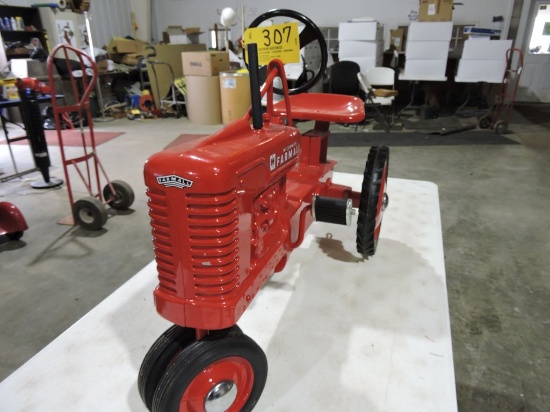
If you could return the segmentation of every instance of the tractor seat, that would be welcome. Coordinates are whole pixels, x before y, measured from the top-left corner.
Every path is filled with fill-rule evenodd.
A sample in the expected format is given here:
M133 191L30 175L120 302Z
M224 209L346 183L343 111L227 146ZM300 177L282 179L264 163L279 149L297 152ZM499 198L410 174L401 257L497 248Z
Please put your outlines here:
M293 119L341 123L356 123L361 121L365 118L364 105L362 100L356 97L345 95L325 93L304 93L289 96L290 105ZM286 116L286 104L284 99L274 104L273 108L275 115Z

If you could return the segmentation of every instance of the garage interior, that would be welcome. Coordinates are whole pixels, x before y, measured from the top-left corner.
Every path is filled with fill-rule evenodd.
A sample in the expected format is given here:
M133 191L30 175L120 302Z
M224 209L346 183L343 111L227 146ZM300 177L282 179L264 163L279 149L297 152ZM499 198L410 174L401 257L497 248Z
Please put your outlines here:
M371 144L387 144L391 149L389 177L432 182L438 185L457 403L458 411L508 412L547 411L550 400L547 385L550 379L549 321L550 307L548 213L550 161L550 104L549 95L533 96L532 90L519 92L505 135L478 128L476 116L460 119L473 128L451 134L424 132L406 139L417 131L405 128L386 132L374 117L368 124L332 124L328 156L338 162L334 171L362 175ZM70 213L66 186L36 191L30 184L43 178L38 171L0 182L0 200L15 204L29 225L22 238L16 242L0 235L1 300L0 381L7 378L154 259L148 204L142 169L147 159L182 135L207 135L219 131L223 124L195 124L186 115L154 118L122 117L104 123L98 111L94 125L95 132L113 132L121 135L98 145L97 152L110 178L127 181L135 193L135 201L128 211L109 210L109 218L103 228L94 232L75 226L58 225L56 221ZM166 27L177 24L182 27L202 26L201 43L210 41L206 33L224 7L235 6L216 1L201 10L199 1L152 1L152 37L161 38ZM503 15L508 38L526 54L530 9L545 1L493 0L488 16ZM366 2L371 9L357 1L334 17L322 12L309 0L279 7L299 10L320 26L334 26L355 16L371 16L385 24L376 12L389 13L381 1ZM127 35L112 28L104 32L99 28L109 26L108 10L113 3L99 0L91 2L91 10L98 33L98 47L106 45L111 37ZM28 143L10 145L19 170L34 169ZM454 114L463 96L447 100L438 95L436 116L440 119ZM0 178L12 173L12 161L4 137L0 132ZM51 162L50 175L64 179L59 145L48 146ZM408 104L412 84L405 81L395 83L400 95L393 108L396 114ZM454 24L462 24L463 11L481 8L478 2L464 0L460 6L455 6ZM260 14L273 7L263 1L252 5L236 2L250 13ZM109 22L121 30L114 18L123 19L127 28L132 20L120 4ZM421 110L400 113L396 120L423 121ZM401 25L409 24L407 15L417 2L403 2ZM7 1L2 5L30 7L32 2ZM301 133L311 129L313 122L296 122ZM8 133L18 133L21 128L7 123ZM75 197L87 195L83 188L74 188ZM68 146L64 150L70 157L78 148ZM110 85L102 85L103 94L108 98ZM383 249L385 241L383 229L378 247ZM182 8L177 16L170 18L176 7ZM240 34L238 26L233 28L235 40ZM316 313L305 313L304 322ZM51 41L56 35L47 33Z

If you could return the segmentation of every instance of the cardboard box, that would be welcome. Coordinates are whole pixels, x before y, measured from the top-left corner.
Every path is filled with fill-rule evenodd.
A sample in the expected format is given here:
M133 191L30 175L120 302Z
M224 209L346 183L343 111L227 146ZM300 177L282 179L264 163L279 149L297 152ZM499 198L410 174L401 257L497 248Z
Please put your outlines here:
M404 49L405 43L405 32L403 28L399 28L394 30L390 30L390 50L396 50L401 53Z
M125 64L131 66L136 66L139 62L139 58L143 57L143 53L127 53L129 54L124 54L120 62L120 63Z
M412 41L451 41L453 26L452 22L411 22L408 31L407 38L407 42Z
M205 44L158 44L154 46L156 53L156 57L150 59L154 61L166 63L166 64L159 64L155 65L155 71L150 63L146 61L146 65L149 78L151 82L152 93L157 107L160 107L160 100L159 95L162 97L168 95L173 80L183 76L182 59L182 52L203 51L207 49ZM169 64L174 76L172 79L172 74L167 66ZM157 88L155 84L158 82L159 93L157 93Z
M126 54L127 53L139 53L143 52L148 43L140 40L131 40L120 37L113 36L109 42L107 48L107 52L110 53Z
M499 39L503 29L497 28L486 28L471 26L466 26L463 31L464 35L481 37L485 36L488 38L494 38Z
M408 41L407 44L406 59L419 60L440 60L448 58L450 43L449 41Z
M221 102L222 120L223 124L228 124L244 116L251 106L250 77L248 72L244 73L233 71L228 71L220 73L220 88Z
M418 17L418 21L423 22L435 22L452 21L453 4L453 0L420 0L419 12Z
M194 27L184 28L181 26L168 26L166 30L163 33L163 42L169 44L197 44L199 39L201 32L199 27Z
M169 44L189 44L190 41L185 32L185 29L181 26L168 26L166 30L163 33L163 42Z
M339 41L346 40L351 40L374 41L383 39L383 25L382 25L375 21L371 21L367 22L347 22L339 23L338 39Z
M186 76L217 76L220 72L230 70L229 55L227 52L211 52L207 51L205 52L183 52L181 55L183 70L183 74Z
M220 96L220 81L219 76L186 76L187 91L186 98L186 106L188 118L191 123L210 125L222 123L221 94Z
M377 57L383 53L383 41L356 41L350 40L348 41L339 41L339 47L338 56L340 60L344 60L349 57Z

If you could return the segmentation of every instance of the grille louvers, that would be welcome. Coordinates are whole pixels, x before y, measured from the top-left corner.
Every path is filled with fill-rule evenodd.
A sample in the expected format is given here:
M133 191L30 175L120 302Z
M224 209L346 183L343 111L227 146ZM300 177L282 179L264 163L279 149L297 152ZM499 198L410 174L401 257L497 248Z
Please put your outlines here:
M224 193L207 195L187 194L191 264L193 275L196 296L203 299L219 300L230 294L237 287L239 278L238 239L238 218L237 201L234 190Z
M176 293L176 279L173 255L173 249L170 235L168 219L168 208L167 197L164 191L149 189L146 191L149 198L148 204L151 221L154 249L159 275L159 288L173 294Z

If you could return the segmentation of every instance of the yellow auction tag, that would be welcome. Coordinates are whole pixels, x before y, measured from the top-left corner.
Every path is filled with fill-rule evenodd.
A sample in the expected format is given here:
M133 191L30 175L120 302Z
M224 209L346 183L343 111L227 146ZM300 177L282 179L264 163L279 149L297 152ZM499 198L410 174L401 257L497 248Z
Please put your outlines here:
M289 23L251 28L246 29L244 37L244 45L251 43L256 43L258 48L259 65L266 65L273 59L279 59L284 63L300 63L300 46L298 26L297 22Z

